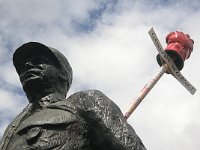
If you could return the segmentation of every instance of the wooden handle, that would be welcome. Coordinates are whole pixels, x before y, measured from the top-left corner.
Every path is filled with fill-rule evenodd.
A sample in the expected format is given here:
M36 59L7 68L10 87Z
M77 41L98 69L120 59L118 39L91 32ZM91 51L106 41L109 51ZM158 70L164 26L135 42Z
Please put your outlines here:
M163 64L160 69L156 74L144 87L140 92L137 98L134 99L126 112L124 116L125 116L126 119L128 119L133 112L135 110L145 97L150 91L158 81L169 68L167 64Z

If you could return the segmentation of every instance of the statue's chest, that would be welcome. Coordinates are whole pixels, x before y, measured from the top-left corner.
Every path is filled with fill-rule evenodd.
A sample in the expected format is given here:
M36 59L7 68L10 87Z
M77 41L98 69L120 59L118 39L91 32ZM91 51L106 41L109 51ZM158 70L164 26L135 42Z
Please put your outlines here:
M67 111L59 109L44 109L31 115L21 122L11 140L8 149L11 150L38 150L55 149L59 149L67 143L70 145L70 143L74 143L79 137L79 140L84 140L83 137L86 131L84 128L83 121L79 118L75 117L75 115ZM70 147L69 148L69 149L73 149L75 148Z

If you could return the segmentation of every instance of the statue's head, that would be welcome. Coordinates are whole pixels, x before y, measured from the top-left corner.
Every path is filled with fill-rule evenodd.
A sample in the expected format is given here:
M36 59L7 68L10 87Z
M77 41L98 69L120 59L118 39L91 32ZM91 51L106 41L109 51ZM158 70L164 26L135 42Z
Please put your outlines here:
M71 85L72 81L72 70L70 65L66 58L62 53L57 50L53 48L48 47L40 43L36 42L30 42L23 45L16 50L13 55L13 62L17 72L19 74L22 85L24 90L27 94L28 97L30 93L37 94L37 92L41 92L56 91L65 96Z

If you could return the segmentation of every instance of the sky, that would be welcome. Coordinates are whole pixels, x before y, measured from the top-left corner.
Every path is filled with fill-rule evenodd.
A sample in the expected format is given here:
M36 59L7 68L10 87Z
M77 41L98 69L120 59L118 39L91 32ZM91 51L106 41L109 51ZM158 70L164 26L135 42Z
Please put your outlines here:
M137 96L143 87L157 72L160 68L156 60L157 51L147 32L153 27L163 46L166 47L165 38L168 33L174 31L181 31L190 35L194 42L194 48L190 58L185 61L184 67L181 73L196 87L197 91L193 96L172 76L167 73L162 77L136 110L128 120L145 145L148 150L199 150L200 144L199 140L200 136L200 92L200 71L198 66L200 66L200 5L199 0L184 0L180 1L176 0L120 0L47 0L0 0L0 98L0 138L1 138L7 126L14 118L28 103L27 99L22 89L18 76L12 63L12 57L13 53L18 47L27 42L36 41L59 50L67 57L73 69L73 82L70 90L68 96L76 92L91 89L96 89L101 91L116 103L124 113L133 99Z

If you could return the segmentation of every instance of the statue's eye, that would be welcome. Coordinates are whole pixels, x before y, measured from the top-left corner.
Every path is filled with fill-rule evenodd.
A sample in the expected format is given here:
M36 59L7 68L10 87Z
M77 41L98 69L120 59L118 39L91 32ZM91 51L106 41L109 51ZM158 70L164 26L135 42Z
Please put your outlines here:
M35 65L42 64L51 64L51 63L47 58L43 57L35 57L33 61L33 62Z

